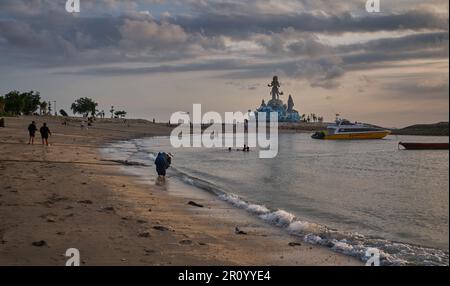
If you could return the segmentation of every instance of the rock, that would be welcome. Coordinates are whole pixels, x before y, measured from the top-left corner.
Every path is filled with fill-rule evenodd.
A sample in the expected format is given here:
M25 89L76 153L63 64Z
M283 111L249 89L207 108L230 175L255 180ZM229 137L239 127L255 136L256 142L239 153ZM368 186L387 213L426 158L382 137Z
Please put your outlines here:
M66 197L61 197L56 194L52 194L45 203L52 204L54 204L60 202L68 201L68 198Z
M144 224L149 223L145 220L137 220L136 222L139 224Z
M142 232L141 234L140 232L138 236L142 238L147 238L151 237L151 234L148 232Z
M179 242L179 244L184 245L191 245L194 243L190 240L183 240Z
M189 205L196 207L203 208L204 206L193 201L188 202L188 206Z
M40 247L47 246L47 245L46 241L42 240L40 241L36 241L32 243L33 246Z
M238 235L247 235L247 233L246 232L241 230L237 227L235 229L235 233Z
M290 242L288 245L292 247L299 246L303 245L302 244L297 242Z
M99 210L97 211L102 212L115 212L115 209L112 207L104 207Z
M155 226L153 227L155 230L162 231L171 231L171 229L167 227L161 226Z
M94 203L90 200L81 200L83 201L78 201L79 204L92 204Z
M144 249L145 255L145 256L149 256L149 255L154 253L157 251L150 249Z

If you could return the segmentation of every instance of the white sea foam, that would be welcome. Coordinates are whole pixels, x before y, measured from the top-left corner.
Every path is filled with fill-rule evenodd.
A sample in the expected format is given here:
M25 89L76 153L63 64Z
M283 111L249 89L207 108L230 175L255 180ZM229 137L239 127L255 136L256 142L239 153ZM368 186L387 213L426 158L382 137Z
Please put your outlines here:
M262 205L250 204L239 198L237 195L233 194L222 194L218 197L225 201L239 208L245 209L246 210L254 214L261 215L270 212L270 210L266 207Z
M270 223L280 227L287 227L294 221L295 217L294 215L290 213L283 210L279 210L277 211L261 215L260 217L264 220L269 222Z
M345 240L341 241L338 241L334 242L332 249L333 250L347 254L352 254L354 247L346 242Z
M224 192L211 183L206 181L186 174L175 169L171 171L184 182L191 185L213 193L219 196L219 198L229 203L234 206L245 210L252 214L256 215L265 221L287 231L291 234L301 237L307 243L319 245L327 247L334 251L359 258L363 261L367 260L365 253L368 248L376 248L380 250L381 265L448 265L449 257L448 251L423 247L390 241L378 238L367 237L358 233L350 233L331 230L326 226L303 220L293 214L283 210L272 210L266 206L252 203L241 198L237 195ZM138 161L144 161L147 165L152 165L155 156L143 141L136 144L128 142L123 142L115 143L101 150L104 155L110 158L133 161L131 159ZM124 166L123 168L130 172L140 176L144 179L148 179L148 169L142 169L138 166Z

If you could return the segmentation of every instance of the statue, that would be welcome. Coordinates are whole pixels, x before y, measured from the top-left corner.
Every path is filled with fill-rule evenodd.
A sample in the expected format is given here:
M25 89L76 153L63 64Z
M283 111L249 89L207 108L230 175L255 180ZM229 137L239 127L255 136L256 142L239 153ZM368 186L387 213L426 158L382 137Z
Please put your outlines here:
M270 87L272 87L271 96L272 94L272 100L279 100L279 96L284 94L278 89L282 86L281 85L278 80L278 76L274 76L271 84L267 85Z
M294 104L295 106L293 99L291 95L289 95L288 104L287 112L288 110L288 112L292 112L293 110Z
M271 84L268 85L268 87L271 87L271 95L272 99L266 104L265 100L263 100L261 106L257 109L257 113L265 113L268 120L270 117L270 113L274 112L278 113L278 118L279 122L301 122L301 117L298 112L294 108L295 104L293 99L291 95L289 95L289 99L287 105L280 99L280 95L283 95L283 93L280 89L281 85L279 81L277 76L274 76Z

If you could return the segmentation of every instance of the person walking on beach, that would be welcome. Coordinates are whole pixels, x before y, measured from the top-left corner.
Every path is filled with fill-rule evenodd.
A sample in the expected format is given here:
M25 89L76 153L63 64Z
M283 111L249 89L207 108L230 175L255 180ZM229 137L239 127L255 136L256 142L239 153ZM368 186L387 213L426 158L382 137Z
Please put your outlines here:
M36 126L35 121L31 121L33 122L28 126L29 136L29 140L28 144L31 145L29 144L34 144L34 140L36 131L38 130Z
M47 126L47 123L43 123L43 125L40 129L40 131L42 139L42 144L48 146L49 146L48 139L50 137L48 136L52 134L50 130Z

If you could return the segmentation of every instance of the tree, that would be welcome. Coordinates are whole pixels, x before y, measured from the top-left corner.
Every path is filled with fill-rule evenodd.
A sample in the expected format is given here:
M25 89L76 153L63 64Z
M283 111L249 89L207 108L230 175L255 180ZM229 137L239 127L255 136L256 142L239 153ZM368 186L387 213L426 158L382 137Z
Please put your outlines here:
M5 112L5 98L2 96L0 96L0 114Z
M40 102L40 93L38 92L31 91L29 92L23 93L20 95L23 101L23 103L22 112L27 115L30 115L36 112L39 106Z
M93 116L95 116L96 108L99 105L91 99L86 97L84 98L80 98L78 99L72 104L71 109L72 110L74 114L79 114L85 116L83 117L88 117L90 113Z
M39 106L40 111L40 115L46 115L47 113L47 109L48 105L47 102L44 101L40 103Z
M123 111L117 111L114 113L116 118L124 118L126 116L127 112Z
M23 99L18 91L12 91L5 95L5 111L14 115L19 115L24 107L24 103Z

